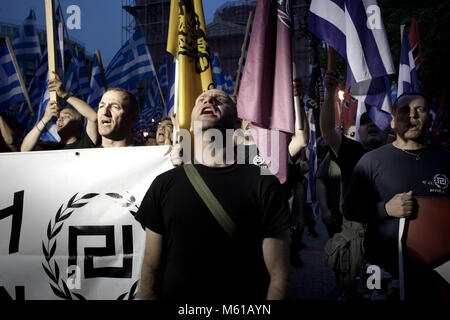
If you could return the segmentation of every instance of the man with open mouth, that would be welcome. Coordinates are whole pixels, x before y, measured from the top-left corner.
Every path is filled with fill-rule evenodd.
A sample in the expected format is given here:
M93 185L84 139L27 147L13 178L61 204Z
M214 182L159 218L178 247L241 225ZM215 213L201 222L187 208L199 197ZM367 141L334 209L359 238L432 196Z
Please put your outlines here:
M399 267L399 260L398 243L402 228L399 229L400 218L413 219L419 213L416 196L427 197L450 197L449 183L450 171L450 153L427 145L426 138L429 125L429 110L425 97L420 93L404 93L397 100L393 106L393 117L391 125L396 134L396 140L364 155L355 167L343 205L344 215L347 219L367 223L367 228L365 242L365 257L368 263L382 268L390 274L389 279L391 284L402 275L403 269ZM418 266L405 255L405 299L433 299L437 297L436 292L430 285L433 275L425 268ZM399 285L391 287L392 294L387 294L388 298L398 298L400 290Z

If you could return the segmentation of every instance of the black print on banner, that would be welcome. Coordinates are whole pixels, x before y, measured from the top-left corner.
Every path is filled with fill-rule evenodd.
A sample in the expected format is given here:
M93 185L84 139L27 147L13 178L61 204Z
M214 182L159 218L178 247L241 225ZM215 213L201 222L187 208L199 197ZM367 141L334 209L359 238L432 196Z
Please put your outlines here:
M10 239L9 246L9 254L15 253L19 251L19 244L23 212L23 208L24 190L14 193L14 201L12 206L0 210L0 220L1 220L7 217L12 216L12 223Z
M15 289L15 294L16 300L25 300L25 290L24 286L16 286ZM13 300L13 298L7 291L4 287L0 287L0 300Z
M84 274L86 279L99 277L116 278L132 278L132 272L133 258L132 260L133 249L132 226L130 225L122 226L123 242L123 267L112 267L94 268L94 257L112 256L116 254L114 226L69 226L69 259L68 266L77 265L77 261L78 253L77 254L78 237L85 236L105 236L106 240L106 246L102 248L97 247L93 248L84 248Z
M62 204L55 216L55 218L50 220L47 229L47 240L42 241L42 247L45 260L42 266L45 272L51 281L50 286L55 295L63 299L70 300L76 299L83 300L87 300L84 296L70 290L66 282L72 279L62 279L59 266L57 262L54 258L57 246L57 236L61 231L64 224L77 209L83 207L92 199L100 195L99 193L89 193L77 198L78 192L71 197L66 205ZM92 259L95 256L100 256L111 251L113 256L115 254L114 237L114 228L111 233L110 226L93 226L101 228L106 227L101 234L106 236L107 240L107 244L106 248L85 248L85 255L90 254ZM123 233L124 257L124 267L120 268L119 275L127 274L127 269L132 270L131 266L126 265L133 262L131 261L126 263L127 254L132 255L133 249L132 226L123 226L122 233ZM135 198L132 194L125 197L117 193L107 193L104 195L121 202L117 205L128 208L130 214L135 215L138 209ZM139 280L136 280L133 284L128 292L122 293L116 300L122 300L126 299L131 300L134 298ZM85 264L85 270L91 276L96 274L91 260L86 268L86 261ZM69 262L69 268L72 261L77 261L76 254ZM71 240L75 245L76 252L76 241ZM103 274L105 270L101 270L99 274ZM112 240L113 246L108 245ZM72 233L76 235L77 231Z

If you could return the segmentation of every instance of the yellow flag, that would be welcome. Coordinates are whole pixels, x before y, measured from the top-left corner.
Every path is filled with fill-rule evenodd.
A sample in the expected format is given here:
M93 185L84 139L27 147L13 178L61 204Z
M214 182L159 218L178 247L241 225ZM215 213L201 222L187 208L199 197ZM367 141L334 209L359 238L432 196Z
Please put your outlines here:
M212 76L212 70L209 46L207 42L206 28L202 4L202 0L171 0L169 28L168 34L167 51L173 55L178 61L178 98L178 116L180 128L190 129L190 124L191 112L194 106L196 98L204 91L214 88L214 84Z

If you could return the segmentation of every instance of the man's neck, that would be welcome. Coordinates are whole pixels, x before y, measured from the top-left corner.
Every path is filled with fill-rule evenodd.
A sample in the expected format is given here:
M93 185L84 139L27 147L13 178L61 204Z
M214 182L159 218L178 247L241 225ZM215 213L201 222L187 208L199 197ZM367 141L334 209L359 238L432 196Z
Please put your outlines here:
M397 137L395 141L394 140L393 145L397 148L405 150L416 150L423 149L426 145L423 141L407 140L403 139L397 135Z
M225 167L230 165L234 163L234 159L227 162L227 148L223 146L218 147L217 145L210 141L202 140L201 146L198 148L194 143L194 155L196 162L208 167Z
M101 144L103 148L118 147L124 147L131 146L133 145L132 141L132 137L128 137L120 140L112 140L108 138L104 137L102 137L102 142Z
M61 137L60 143L65 145L70 144L71 144L77 141L77 137L73 136L69 137Z

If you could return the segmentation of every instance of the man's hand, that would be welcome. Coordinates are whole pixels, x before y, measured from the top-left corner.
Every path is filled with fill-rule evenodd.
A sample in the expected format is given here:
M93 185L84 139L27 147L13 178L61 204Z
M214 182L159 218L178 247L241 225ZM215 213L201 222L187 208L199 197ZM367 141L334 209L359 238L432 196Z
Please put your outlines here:
M325 74L324 82L327 93L333 93L333 95L335 91L338 86L339 82L339 74L336 72L331 70L327 70Z
M183 164L182 153L182 147L180 143L176 143L178 144L175 144L171 147L170 156L171 161L174 167L175 166L179 166Z
M63 84L58 75L53 70L53 75L55 77L51 80L49 80L48 86L48 90L51 91L56 91L58 97L65 97L67 93Z
M166 126L164 130L164 134L165 140L164 145L172 145L172 138L171 136L172 134L169 128Z
M44 115L41 119L45 126L53 117L58 117L59 109L57 104L56 101L49 101L46 107L46 109Z
M417 207L415 198L413 196L413 191L408 191L410 192L397 194L385 204L385 208L388 215L392 217L402 218L411 215Z

